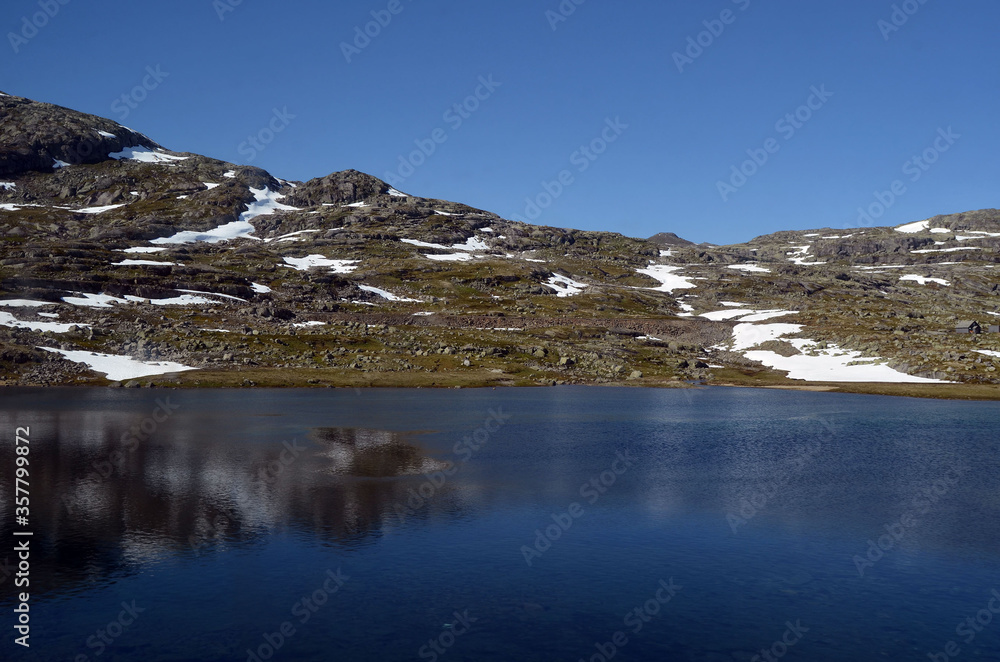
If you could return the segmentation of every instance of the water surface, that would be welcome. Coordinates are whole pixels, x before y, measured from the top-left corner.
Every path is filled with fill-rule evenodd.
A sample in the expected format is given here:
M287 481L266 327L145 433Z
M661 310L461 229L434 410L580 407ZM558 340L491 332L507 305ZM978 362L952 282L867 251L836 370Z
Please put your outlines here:
M81 389L8 389L0 393L0 517L5 551L13 548L14 428L31 427L31 650L13 644L14 577L0 572L4 660L444 660L591 660L613 652L618 660L748 660L765 648L801 660L924 660L953 641L963 659L999 659L1000 627L989 610L992 589L1000 589L1000 404L742 389L667 390L565 387L555 389L192 391Z

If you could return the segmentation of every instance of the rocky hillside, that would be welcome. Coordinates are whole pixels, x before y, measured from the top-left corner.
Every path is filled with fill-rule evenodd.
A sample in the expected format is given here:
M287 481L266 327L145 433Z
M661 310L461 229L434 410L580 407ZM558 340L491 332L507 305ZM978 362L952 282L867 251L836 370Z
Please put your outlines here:
M5 94L0 101L0 383L11 385L92 384L444 386L622 382L649 385L682 385L686 382L780 384L820 381L998 384L1000 334L956 334L957 320L975 320L985 328L1000 322L1000 210L986 210L936 218L902 227L782 232L732 246L694 245L667 231L646 241L615 234L524 225L466 205L409 195L355 170L302 182L283 181L264 171L168 149L110 120Z

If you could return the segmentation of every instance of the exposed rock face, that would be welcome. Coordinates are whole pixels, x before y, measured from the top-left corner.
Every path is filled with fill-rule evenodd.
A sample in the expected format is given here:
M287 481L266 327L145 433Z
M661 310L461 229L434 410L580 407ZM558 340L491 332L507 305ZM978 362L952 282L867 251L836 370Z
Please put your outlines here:
M0 96L0 178L31 171L51 172L55 163L59 161L73 165L98 162L108 159L108 154L120 152L131 147L159 148L158 144L141 134L128 129L110 120L54 105L12 96Z
M313 207L323 204L342 204L357 203L381 194L387 194L390 187L384 182L374 177L355 170L347 170L309 181L294 188L288 195L288 203L294 206Z

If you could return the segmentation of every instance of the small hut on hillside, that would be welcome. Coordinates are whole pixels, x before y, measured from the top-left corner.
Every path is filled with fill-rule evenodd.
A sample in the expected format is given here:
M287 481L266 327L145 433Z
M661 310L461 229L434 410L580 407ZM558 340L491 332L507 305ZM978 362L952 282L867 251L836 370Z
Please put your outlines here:
M970 320L961 320L956 323L955 331L959 333L974 334L978 334L982 333L982 328L976 321Z

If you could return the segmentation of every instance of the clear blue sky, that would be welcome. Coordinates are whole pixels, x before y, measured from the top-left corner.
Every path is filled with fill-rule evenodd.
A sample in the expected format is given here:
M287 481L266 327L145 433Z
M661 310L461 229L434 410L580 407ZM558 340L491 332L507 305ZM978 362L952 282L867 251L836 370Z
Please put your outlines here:
M524 200L541 198L539 224L615 231L643 237L667 230L693 240L732 243L777 230L857 225L859 208L877 204L874 192L906 187L874 222L886 226L974 208L999 207L1000 10L996 0L908 0L892 29L893 1L717 0L698 2L564 0L575 11L562 17L559 0L472 2L413 0L286 1L188 0L160 4L119 0L42 0L55 15L35 35L21 20L40 12L39 0L8 0L4 4L1 90L110 117L174 149L262 167L282 178L303 180L352 167L375 175L400 174L400 157L419 165L396 185L410 194L460 201L511 217L535 213ZM389 23L347 58L341 48L373 19L373 10ZM731 180L732 168L749 159L747 149L769 158L747 181ZM776 122L803 106L822 85L833 96L798 112L809 119L797 127ZM706 47L679 70L675 55L707 29L722 33L700 35ZM483 100L470 101L464 117L448 111L478 90ZM425 159L411 158L418 139L435 151ZM935 164L903 165L929 148ZM565 180L551 202L542 183L560 179ZM258 151L245 141L252 135L273 140ZM573 154L596 139L600 155ZM269 136L274 110L285 110L295 118L275 119ZM961 138L934 141L948 127ZM501 85L489 91L477 81L490 78ZM721 194L719 181L742 185Z

